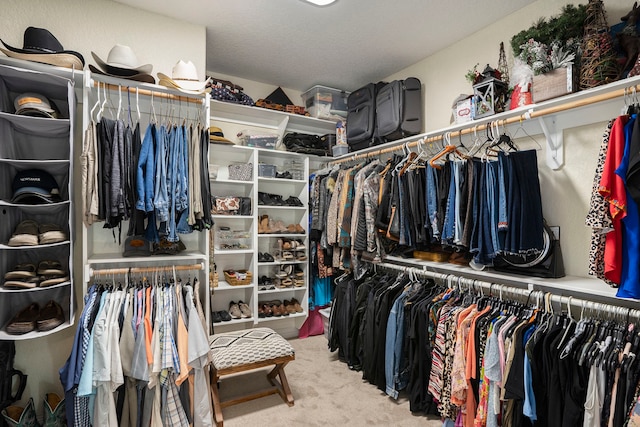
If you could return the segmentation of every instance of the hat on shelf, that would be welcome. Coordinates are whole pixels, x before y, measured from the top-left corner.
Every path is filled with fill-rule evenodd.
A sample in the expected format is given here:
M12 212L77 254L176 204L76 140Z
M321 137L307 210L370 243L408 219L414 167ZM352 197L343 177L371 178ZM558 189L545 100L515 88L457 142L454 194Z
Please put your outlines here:
M31 204L42 204L53 203L61 201L60 193L58 185L54 177L46 171L39 169L29 169L20 171L14 176L12 188L13 192L12 203Z
M0 51L10 57L53 65L63 67L81 70L84 66L84 58L80 53L69 50L65 50L59 41L47 30L42 28L28 27L24 33L22 50L11 46L1 40L6 49L0 47Z
M186 93L201 94L209 91L212 89L206 87L209 80L208 78L201 82L198 78L197 71L195 65L190 61L186 62L181 60L172 68L172 78L162 73L158 73L159 84L173 89L177 89Z
M104 61L93 51L91 53L98 66L89 65L91 72L118 78L122 78L149 83L155 83L154 77L150 74L153 68L152 64L138 65L138 60L133 50L128 46L117 44L110 49L106 62Z
M124 246L123 256L126 257L147 256L151 256L151 245L149 241L143 236L136 235L128 237L125 241Z
M233 142L225 138L221 128L213 126L210 126L209 130L210 136L210 141L211 143L215 143L234 144Z
M50 118L57 118L58 114L55 108L51 108L54 106L45 96L37 93L29 92L28 93L24 93L16 97L14 101L15 114L20 115L41 117Z

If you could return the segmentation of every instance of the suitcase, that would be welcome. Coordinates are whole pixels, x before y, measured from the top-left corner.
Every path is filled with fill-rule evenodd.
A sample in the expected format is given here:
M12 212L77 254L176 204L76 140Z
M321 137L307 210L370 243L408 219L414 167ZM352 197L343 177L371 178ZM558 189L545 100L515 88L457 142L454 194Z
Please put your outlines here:
M418 134L422 131L423 114L421 81L413 76L404 80L396 80L389 83L380 89L376 97L376 119L377 137L383 142L391 141Z
M376 144L376 116L376 95L379 89L386 84L379 81L379 83L370 83L363 87L350 93L347 99L347 124L346 128L347 142L350 147L352 152L366 148Z

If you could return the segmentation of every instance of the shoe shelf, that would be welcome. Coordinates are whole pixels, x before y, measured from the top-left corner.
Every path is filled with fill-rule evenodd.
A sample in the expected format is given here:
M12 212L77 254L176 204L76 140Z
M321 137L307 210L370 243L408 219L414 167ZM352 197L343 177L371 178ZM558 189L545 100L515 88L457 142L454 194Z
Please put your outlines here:
M247 254L253 254L255 250L251 249L215 249L215 254L218 255L228 255Z
M214 292L221 291L231 290L246 289L251 289L255 286L253 283L245 285L241 285L233 286L228 283L225 281L219 281L217 287L213 288L212 288Z
M258 181L260 182L269 183L271 182L280 184L283 183L301 184L305 184L308 182L305 180L290 179L280 178L262 177L258 177Z
M214 329L215 327L231 325L245 324L250 323L254 323L255 319L252 317L248 318L232 319L227 321L213 322Z
M74 135L80 134L74 131L76 106L76 84L78 75L56 71L57 67L0 57L0 110L0 133L2 137L0 148L0 204L0 291L0 340L26 340L56 333L73 325L75 319L74 272L73 263L74 257L73 184ZM18 173L36 168L47 173L55 182L60 200L52 203L33 204L21 202L13 203L13 182ZM68 277L67 281L48 286L18 289L7 289L3 287L6 274L20 264L32 264L37 267L43 261L55 261ZM17 226L25 220L32 220L39 226L45 224L54 224L66 234L64 240L53 243L16 246L8 246L9 239L15 234L34 234L30 232L17 231ZM30 92L43 96L56 108L58 118L38 117L32 114L19 115L14 113L13 106L19 96ZM31 332L8 334L5 327L13 321L26 324L28 329L33 326ZM36 320L54 321L61 324L50 330L38 330ZM58 314L53 317L43 308L50 302L54 302ZM26 309L37 303L39 311ZM35 270L31 275L38 276Z
M301 291L307 292L307 287L305 286L301 286L303 287L293 287L279 288L263 290L258 290L258 294L260 295L264 295L278 293L279 293Z
M263 211L274 210L295 210L306 211L306 207L292 206L282 206L262 205L258 205L258 208L260 211L265 210Z
M308 312L304 311L301 313L290 314L286 316L274 316L262 317L258 318L258 323L270 322L274 321L292 319L296 318L300 319L305 318L307 317L307 313Z
M215 220L228 220L226 219L233 220L253 220L253 215L229 215L217 214L213 214L212 217Z

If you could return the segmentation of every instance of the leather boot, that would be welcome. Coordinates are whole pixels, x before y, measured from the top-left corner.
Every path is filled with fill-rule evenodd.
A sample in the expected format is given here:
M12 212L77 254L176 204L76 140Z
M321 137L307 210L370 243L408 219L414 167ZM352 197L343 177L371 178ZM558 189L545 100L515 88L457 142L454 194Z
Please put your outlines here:
M65 399L61 399L56 393L47 393L44 400L44 414L43 427L64 427L67 425L65 404Z
M9 427L40 427L37 421L33 399L31 397L24 408L16 405L12 405L2 410L2 416Z

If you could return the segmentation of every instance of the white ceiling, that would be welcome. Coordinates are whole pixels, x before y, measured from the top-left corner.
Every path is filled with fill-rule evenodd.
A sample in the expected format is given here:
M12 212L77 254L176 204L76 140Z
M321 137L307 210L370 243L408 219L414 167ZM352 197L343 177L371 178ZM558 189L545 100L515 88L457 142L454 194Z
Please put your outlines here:
M213 74L219 73L303 91L317 84L352 91L369 82L380 80L411 65L534 1L529 0L338 0L331 6L319 7L298 0L169 0L116 0L122 3L207 27L207 70Z

